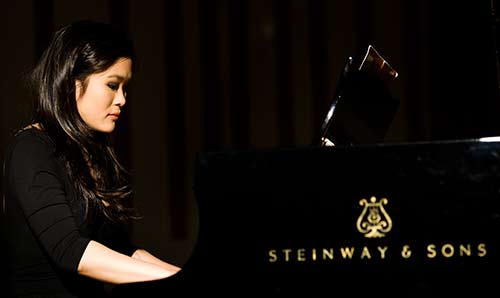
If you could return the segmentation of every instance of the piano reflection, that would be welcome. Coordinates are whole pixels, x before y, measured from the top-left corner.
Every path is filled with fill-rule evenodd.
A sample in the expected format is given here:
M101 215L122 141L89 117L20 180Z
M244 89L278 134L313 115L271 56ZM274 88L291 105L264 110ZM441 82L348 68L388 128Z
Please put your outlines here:
M369 45L365 55L361 61L349 57L342 71L328 110L318 134L313 141L313 145L357 144L374 143L382 143L387 132L399 107L399 100L393 97L390 90L390 85L399 75L373 46Z

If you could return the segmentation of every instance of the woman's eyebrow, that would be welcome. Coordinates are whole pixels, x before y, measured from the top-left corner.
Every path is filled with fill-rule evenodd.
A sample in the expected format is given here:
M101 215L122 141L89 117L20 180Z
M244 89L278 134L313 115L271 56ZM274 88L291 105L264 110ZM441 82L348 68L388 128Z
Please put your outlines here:
M123 76L116 74L110 74L112 75L108 75L107 78L115 78L122 81L124 81L130 79Z
M120 75L114 74L110 74L112 75L108 75L107 78L114 78L122 80L124 80L124 77Z

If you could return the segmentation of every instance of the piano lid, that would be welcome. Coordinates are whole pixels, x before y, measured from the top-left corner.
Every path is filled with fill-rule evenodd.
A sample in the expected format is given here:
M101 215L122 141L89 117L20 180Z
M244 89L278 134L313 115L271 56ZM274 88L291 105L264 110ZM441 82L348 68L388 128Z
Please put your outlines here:
M360 144L379 143L383 141L397 111L399 106L399 100L393 97L388 86L399 76L397 72L377 51L373 46L369 45L364 57L356 60L349 56L336 86L335 92L318 134L313 140L313 145Z

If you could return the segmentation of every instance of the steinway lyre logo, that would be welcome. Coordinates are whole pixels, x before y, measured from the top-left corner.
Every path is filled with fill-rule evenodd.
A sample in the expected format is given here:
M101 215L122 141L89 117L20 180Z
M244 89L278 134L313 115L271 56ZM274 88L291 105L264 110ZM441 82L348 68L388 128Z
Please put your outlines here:
M367 238L380 238L385 236L392 228L392 221L388 214L382 205L386 205L388 202L388 198L382 198L378 203L376 197L372 196L369 201L363 198L359 202L360 205L364 207L360 215L357 220L357 228L359 232L363 234Z

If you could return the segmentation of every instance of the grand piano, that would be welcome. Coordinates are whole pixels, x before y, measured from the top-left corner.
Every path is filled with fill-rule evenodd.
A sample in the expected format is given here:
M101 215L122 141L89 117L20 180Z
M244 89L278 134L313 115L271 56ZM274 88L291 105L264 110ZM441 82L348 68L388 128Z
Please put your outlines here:
M275 297L333 297L339 295L381 297L396 295L400 297L449 297L453 295L469 293L480 296L497 291L500 260L500 144L496 138L409 143L382 143L382 137L398 105L386 90L387 82L362 71L349 59L344 72L345 80L340 82L320 132L310 146L251 150L207 152L198 156L193 190L199 206L200 226L198 239L192 255L179 273L165 280L121 285L113 289L113 297L167 297L175 295L189 296L197 294L234 297L252 295ZM363 92L380 95L378 106L384 105L385 120L375 125L364 117L356 119L356 130L349 122L352 117L336 116L346 111L346 115L362 115L366 108ZM360 81L366 87L362 93L358 88ZM396 78L393 72L389 79Z

